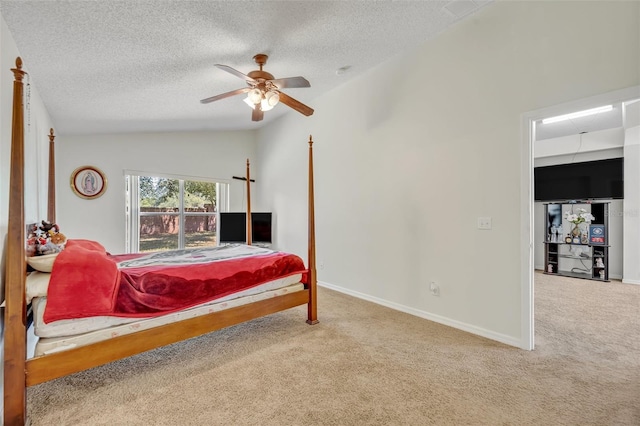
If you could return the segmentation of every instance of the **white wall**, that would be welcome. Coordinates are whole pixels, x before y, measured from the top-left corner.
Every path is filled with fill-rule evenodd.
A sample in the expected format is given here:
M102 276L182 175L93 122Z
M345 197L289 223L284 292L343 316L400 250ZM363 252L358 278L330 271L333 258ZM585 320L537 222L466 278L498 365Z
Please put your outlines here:
M255 160L255 131L240 132L212 132L98 135L70 136L59 135L56 139L56 178L57 220L62 232L69 238L85 238L99 241L112 253L125 253L125 170L135 171L204 178L230 183L230 198L231 210L244 210L246 203L244 181L232 180L232 176L245 176L246 158L252 160L252 173L259 171L259 166ZM105 173L108 185L104 195L96 199L82 199L75 195L70 186L70 176L76 168L85 165L95 166ZM254 211L261 206L251 204Z
M599 160L610 158L619 158L624 156L624 144L625 136L624 127L615 128L592 132L580 135L574 135L535 141L534 146L534 166L536 167L578 162Z
M313 134L316 152L317 251L320 263L319 278L326 285L514 345L526 347L522 330L522 278L525 265L521 265L521 229L530 225L521 221L521 162L526 153L521 136L521 117L525 112L640 84L638 34L640 2L504 2L492 4L475 16L414 51L404 52L358 79L348 82L312 102L316 114L307 118L292 113L260 132L259 146L261 192L277 213L280 248L306 254L306 206L300 196L306 192L306 139ZM477 217L492 216L493 230L477 230ZM428 294L430 280L440 285L440 297Z
M35 83L31 81L30 76L25 76L23 80L23 91L25 110L24 146L25 168L25 221L29 223L45 217L47 208L47 182L48 176L47 161L49 140L48 136L52 123L48 113L42 102ZM16 58L20 55L13 39L4 21L0 16L0 75L1 79L0 86L0 251L1 265L4 265L5 256L4 250L8 221L8 212L9 186L13 107L13 89L14 75L11 69L16 67ZM0 295L4 296L4 271L0 277ZM29 72L28 63L24 62L23 71Z

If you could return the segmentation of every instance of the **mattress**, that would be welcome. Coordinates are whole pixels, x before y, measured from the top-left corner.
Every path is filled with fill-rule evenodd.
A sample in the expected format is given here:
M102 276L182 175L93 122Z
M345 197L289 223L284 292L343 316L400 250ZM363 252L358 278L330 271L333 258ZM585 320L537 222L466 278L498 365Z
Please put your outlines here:
M278 280L279 284L273 282L267 283L276 288L265 290L263 286L259 286L228 298L217 300L211 303L205 304L188 309L157 317L142 319L137 318L130 322L113 325L78 334L67 336L44 338L39 338L35 350L35 356L44 355L94 343L112 338L195 317L283 295L304 290L304 284L300 283L301 276L297 275L297 283L296 276ZM42 313L34 313L34 323L37 323L36 319L42 319ZM42 298L37 298L35 305L42 305L42 312L44 305ZM88 319L100 321L106 318L114 319L111 317L96 317ZM79 320L63 320L75 323ZM88 327L96 327L95 322ZM37 331L39 326L35 326ZM292 279L295 283L291 284Z
M121 317L113 316L98 316L76 319L62 320L45 323L43 317L45 310L47 301L47 297L35 297L32 303L34 315L34 325L35 335L42 338L46 338L77 335L97 330L140 321L150 319L148 318ZM227 302L233 299L247 296L251 296L262 292L274 290L300 282L301 278L301 273L267 282L261 285L216 299L214 302L219 303ZM204 306L212 303L212 302L196 306Z

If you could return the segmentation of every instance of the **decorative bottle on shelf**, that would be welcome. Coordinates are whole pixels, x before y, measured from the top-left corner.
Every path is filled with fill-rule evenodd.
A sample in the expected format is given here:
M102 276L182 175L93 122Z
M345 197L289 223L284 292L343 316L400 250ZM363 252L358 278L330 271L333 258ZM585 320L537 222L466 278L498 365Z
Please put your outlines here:
M571 231L571 235L575 238L576 237L580 237L582 233L580 228L579 225L580 224L574 224L574 225Z
M583 233L581 237L581 244L585 245L589 243L589 240L588 233Z
M581 244L581 240L582 232L579 226L579 224L574 224L574 226L571 231L572 241L573 244Z

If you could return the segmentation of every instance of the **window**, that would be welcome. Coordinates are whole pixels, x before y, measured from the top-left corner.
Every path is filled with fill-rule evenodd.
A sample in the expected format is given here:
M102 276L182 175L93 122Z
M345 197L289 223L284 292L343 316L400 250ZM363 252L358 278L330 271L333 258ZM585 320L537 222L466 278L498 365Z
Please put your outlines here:
M226 205L227 184L210 181L189 180L172 177L150 176L131 174L126 177L127 193L127 247L129 252L142 252L168 250L217 245L217 212L220 205Z

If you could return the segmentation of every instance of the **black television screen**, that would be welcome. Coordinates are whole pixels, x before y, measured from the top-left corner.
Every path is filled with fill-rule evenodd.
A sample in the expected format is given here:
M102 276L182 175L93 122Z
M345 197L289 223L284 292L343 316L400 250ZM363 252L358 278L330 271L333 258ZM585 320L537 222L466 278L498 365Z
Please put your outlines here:
M219 217L219 243L246 243L246 214L242 212L220 212Z
M623 158L610 159L548 166L534 168L534 201L588 200L593 199L624 199L624 167Z
M246 243L246 214L243 212L221 212L219 226L219 243ZM271 212L252 212L252 242L272 244L272 216Z
M272 214L269 212L252 212L252 242L259 243L265 243L272 244Z

